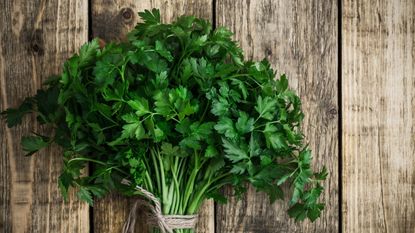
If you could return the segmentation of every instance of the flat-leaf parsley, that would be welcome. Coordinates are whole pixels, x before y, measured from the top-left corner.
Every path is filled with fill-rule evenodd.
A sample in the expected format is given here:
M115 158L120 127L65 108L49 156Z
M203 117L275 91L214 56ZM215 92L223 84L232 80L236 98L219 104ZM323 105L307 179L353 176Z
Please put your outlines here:
M92 204L93 196L102 197L112 189L131 196L136 191L131 187L121 184L121 179L126 178L151 192L160 199L164 214L195 214L204 200L211 197L222 202L227 199L218 192L225 185L233 186L236 194L240 195L246 191L246 182L258 190L267 193L272 201L283 198L282 184L289 183L293 190L290 201L289 215L297 220L310 219L317 220L324 205L317 201L324 188L319 183L327 177L327 171L313 172L311 165L312 157L309 149L303 143L303 135L300 128L303 117L300 98L288 87L288 79L283 75L276 79L276 74L267 61L245 61L241 48L231 39L232 33L222 26L214 30L206 20L184 15L171 24L161 23L159 10L139 12L143 22L128 34L128 42L110 43L101 49L97 39L82 46L79 53L66 60L61 75L52 77L47 83L45 90L39 90L35 96L26 99L19 108L4 111L9 128L20 124L25 114L35 112L40 123L52 126L54 130L50 135L33 135L22 139L22 147L29 155L53 143L63 148L64 167L58 185L66 198L69 187L78 187L78 197ZM81 172L89 164L94 164L89 176Z

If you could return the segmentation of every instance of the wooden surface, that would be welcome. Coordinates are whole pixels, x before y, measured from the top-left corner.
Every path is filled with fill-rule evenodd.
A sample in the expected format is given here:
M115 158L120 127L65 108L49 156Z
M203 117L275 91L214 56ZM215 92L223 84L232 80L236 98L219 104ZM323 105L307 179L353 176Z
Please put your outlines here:
M0 109L17 106L25 96L34 94L46 77L59 72L65 59L75 52L87 39L88 25L87 2L82 0L76 1L61 0L57 1L0 1L0 94L1 98ZM20 138L22 134L28 134L32 131L39 132L46 130L29 122L35 122L33 118L16 129L8 129L2 121L0 128L0 232L10 233L39 232L45 233L68 232L76 232L83 233L89 231L89 207L84 203L80 203L72 194L69 202L64 203L58 189L57 182L62 162L62 157L56 148L49 149L32 157L24 157L20 145Z
M411 0L344 0L340 1L300 0L108 0L41 0L37 1L5 0L0 2L0 109L16 106L24 97L34 93L49 74L58 73L65 59L75 52L88 38L99 37L107 41L120 41L138 20L137 12L155 7L160 8L164 22L168 22L185 13L200 16L231 28L249 59L268 58L279 73L286 73L293 89L297 90L303 101L305 135L313 151L316 167L326 164L330 172L323 199L327 206L322 218L314 222L295 223L286 216L287 205L280 201L270 205L266 196L250 189L242 201L231 200L227 205L216 205L210 201L202 207L198 233L226 233L331 232L360 233L415 233L415 2ZM11 233L39 232L44 233L119 233L132 201L115 194L96 201L93 209L71 197L69 202L64 203L56 186L62 159L57 148L49 149L31 158L24 157L19 144L19 137L30 132L48 130L32 124L28 120L18 129L7 129L3 121L0 126L0 232ZM137 227L139 233L147 232L144 219L139 219ZM231 197L232 190L225 189L225 193Z
M415 68L415 2L411 0L356 1L346 0L343 4L343 40L342 72L343 82L342 94L343 104L343 176L344 196L343 200L344 232L415 232Z
M139 20L137 13L146 9L159 8L163 22L170 22L183 14L194 15L211 20L213 16L212 9L212 0L182 1L183 0L168 1L163 1L159 0L155 1L115 0L92 0L92 31L93 37L99 37L106 41L116 41L123 40L127 32L133 28ZM121 232L122 226L125 220L132 202L132 201L115 194L97 201L94 210L94 215L93 222L94 232L105 233ZM208 200L201 208L197 232L209 233L214 232L214 203ZM144 218L140 218L136 227L139 233L148 233Z
M242 201L238 202L233 199L226 206L217 205L217 232L236 233L243 233L310 232L334 232L338 231L338 129L338 78L337 74L338 44L337 24L338 16L336 1L289 1L281 0L269 1L261 0L253 1L247 0L241 1L223 0L217 2L216 16L218 25L228 26L235 34L234 38L239 41L248 59L261 59L266 57L277 70L279 74L286 73L292 88L297 90L303 102L303 109L305 113L304 130L315 158L314 162L320 165L325 164L328 168L330 175L325 185L326 189L323 199L327 206L321 218L313 224L307 221L303 223L296 223L288 219L286 211L288 207L285 202L279 201L271 205L266 195L250 189ZM227 194L231 194L231 190L227 190Z

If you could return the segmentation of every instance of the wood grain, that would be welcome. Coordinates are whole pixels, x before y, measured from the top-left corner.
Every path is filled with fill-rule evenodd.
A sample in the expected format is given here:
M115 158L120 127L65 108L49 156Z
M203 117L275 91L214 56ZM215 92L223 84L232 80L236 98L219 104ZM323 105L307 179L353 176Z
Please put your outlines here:
M343 211L343 229L345 233L370 232L394 232L398 233L415 232L415 64L415 2L411 0L381 0L359 1L345 0L343 4L343 35L342 39L343 49L342 63L343 135L343 184L344 188Z
M253 1L247 0L241 1L223 0L217 2L216 14L218 24L230 27L235 33L235 39L239 41L248 59L261 59L265 57L278 69L279 73L286 73L289 79L291 87L299 93L303 102L303 109L305 113L304 128L306 136L315 157L314 161L319 167L324 164L329 168L330 176L324 185L326 189L322 200L328 205L321 218L314 223L307 222L299 223L289 220L286 213L287 205L280 201L270 206L267 196L257 193L251 188L242 200L238 202L233 197L227 205L218 205L217 212L216 232L225 233L237 232L243 233L310 232L338 232L338 175L338 78L337 74L338 42L338 7L335 1L289 1L281 0L269 1L263 0ZM231 191L227 189L225 194L232 195Z
M137 13L146 9L159 8L163 22L170 22L182 14L194 15L208 19L212 19L212 0L195 0L189 1L175 0L171 1L153 0L138 1L128 0L92 0L92 31L94 37L99 37L106 41L119 41L124 39L127 32L131 30L139 20ZM125 220L131 205L132 201L114 194L101 200L97 200L94 209L94 231L102 233L116 233L121 232L122 226ZM214 232L214 203L208 200L201 208L197 232L204 233ZM145 223L145 219L141 218L137 224L138 232L142 233L149 232Z
M122 40L129 31L134 28L139 19L139 17L137 13L146 9L150 10L154 8L160 9L161 16L163 22L169 22L184 14L193 15L207 19L212 19L212 0L191 0L187 1L177 0L142 0L138 1L130 0L92 0L92 32L94 37L99 37L107 41L117 41Z
M24 98L35 93L41 86L42 81L49 75L59 73L64 60L76 51L87 40L88 8L86 1L69 1L65 0L45 1L0 1L0 8L2 12L0 16L0 109L17 106ZM72 194L68 203L63 201L57 186L57 180L62 164L60 153L56 148L50 148L31 157L24 157L20 145L20 139L22 135L28 135L30 131L41 132L47 130L34 124L35 120L32 116L20 127L13 129L8 129L3 121L0 127L0 178L0 232L10 233L37 232L48 233L89 232L89 207L85 204L78 201L76 197Z
M415 232L415 2L411 0L344 0L341 7L342 12L339 20L337 1L233 0L168 0L90 0L91 6L84 0L48 0L31 1L0 1L0 110L16 106L27 96L34 94L48 75L59 73L62 63L86 41L88 36L88 17L90 17L92 36L109 41L123 40L127 32L133 28L138 20L137 12L144 9L160 8L164 22L168 22L182 14L192 14L210 19L215 15L217 24L230 27L249 59L268 58L279 72L288 74L291 87L301 95L305 114L304 131L314 153L316 168L324 164L329 168L330 174L323 200L328 205L322 217L315 223L295 223L286 216L287 205L280 201L270 205L266 196L250 188L242 201L236 201L228 187L224 192L231 197L228 205L217 205L216 210L211 200L202 207L198 233L213 233L337 232L340 227L346 233L387 232L400 233ZM57 180L61 166L61 157L57 148L50 148L30 158L24 157L20 147L20 137L33 131L44 132L48 129L33 124L34 118L28 116L21 127L8 129L3 120L0 125L0 232L85 233L93 231L100 233L119 233L133 200L114 194L100 200L96 200L92 220L87 205L78 201L72 192L69 202L64 202L57 188ZM340 41L342 46L341 60L342 142L343 225L339 227L338 120L338 62L339 56L338 45ZM144 219L139 219L139 233L147 232ZM341 21L341 41L337 29Z

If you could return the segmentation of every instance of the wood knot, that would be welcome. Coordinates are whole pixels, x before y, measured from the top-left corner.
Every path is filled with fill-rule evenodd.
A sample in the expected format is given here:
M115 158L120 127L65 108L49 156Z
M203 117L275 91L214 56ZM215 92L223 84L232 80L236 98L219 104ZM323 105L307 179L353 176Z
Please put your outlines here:
M270 57L274 54L273 53L271 48L266 48L265 53L268 54L266 55Z
M130 8L122 8L120 11L120 13L122 17L125 24L132 24L134 20L134 13L132 9Z
M29 48L30 52L34 53L38 55L43 55L44 53L44 49L42 35L42 30L40 29L36 29L33 33L31 38L30 41L30 46Z
M41 48L38 44L34 43L32 45L32 51L36 53L40 52L41 50Z

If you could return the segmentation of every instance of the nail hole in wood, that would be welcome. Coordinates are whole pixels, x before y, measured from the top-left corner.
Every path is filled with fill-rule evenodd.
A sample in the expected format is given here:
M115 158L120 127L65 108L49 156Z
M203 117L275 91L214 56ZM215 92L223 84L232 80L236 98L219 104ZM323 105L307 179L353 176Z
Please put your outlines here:
M330 108L332 109L328 110L329 119L334 119L338 113L337 109L335 108Z

